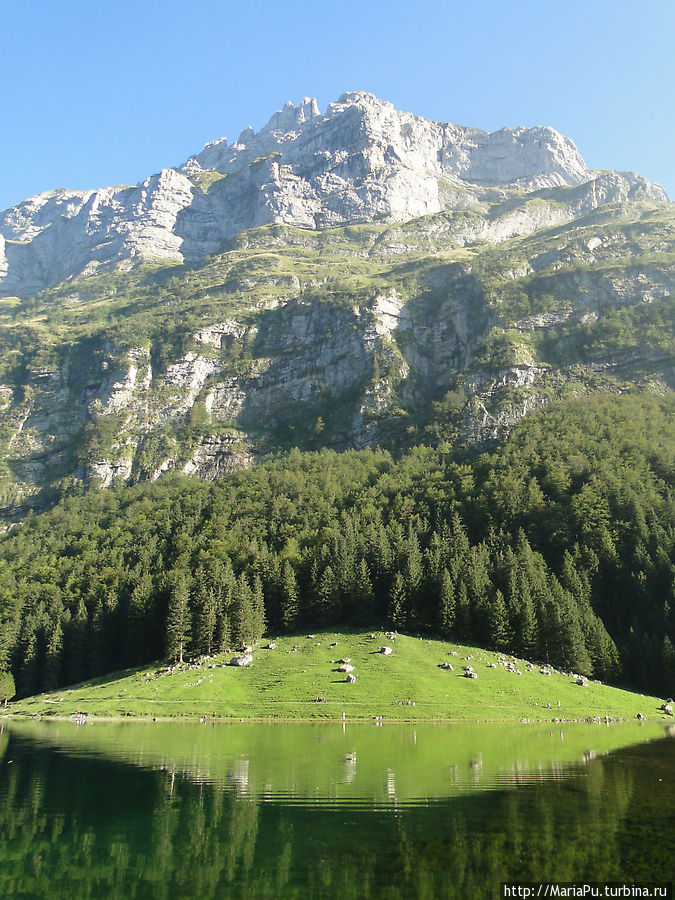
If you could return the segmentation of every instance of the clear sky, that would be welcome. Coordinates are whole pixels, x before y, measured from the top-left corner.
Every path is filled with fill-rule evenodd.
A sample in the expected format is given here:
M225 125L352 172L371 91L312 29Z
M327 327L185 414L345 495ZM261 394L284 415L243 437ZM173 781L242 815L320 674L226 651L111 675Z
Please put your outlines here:
M345 90L368 90L404 109L434 119L493 130L506 126L549 124L573 139L590 167L634 170L663 185L675 200L675 0L483 0L349 0L328 4L306 0L191 0L22 0L0 0L0 62L4 79L0 96L0 209L51 187L85 188L135 183L165 166L178 165L209 141L225 135L232 142L249 123L258 129L288 98L297 103L304 95L315 96L322 110Z

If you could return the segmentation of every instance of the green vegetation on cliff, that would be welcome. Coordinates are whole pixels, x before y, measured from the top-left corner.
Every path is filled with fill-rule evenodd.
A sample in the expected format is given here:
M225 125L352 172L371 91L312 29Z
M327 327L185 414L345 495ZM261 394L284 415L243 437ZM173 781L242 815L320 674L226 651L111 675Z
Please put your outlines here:
M475 240L470 212L448 211L397 225L369 224L315 231L283 225L265 226L241 233L219 252L195 265L155 262L124 272L113 269L68 281L26 299L0 299L0 516L21 520L30 508L45 508L78 484L143 481L166 471L188 471L209 478L270 452L379 446L398 454L420 443L448 440L482 444L502 437L525 415L564 394L671 389L673 357L673 211L667 204L636 203L606 207L566 223L511 237L508 228L496 244ZM464 399L449 422L436 414L448 391ZM535 202L562 203L555 190ZM218 440L234 432L236 446ZM492 224L512 214L503 208Z

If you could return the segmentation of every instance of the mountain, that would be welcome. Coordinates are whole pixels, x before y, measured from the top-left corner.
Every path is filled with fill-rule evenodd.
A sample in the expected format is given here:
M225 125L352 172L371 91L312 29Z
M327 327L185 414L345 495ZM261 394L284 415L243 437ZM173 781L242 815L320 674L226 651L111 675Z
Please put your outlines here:
M564 207L538 218L523 212L492 225L487 220L457 236L461 244L481 239L495 242L534 230L539 225L565 222L608 202L667 199L663 190L632 174L588 171L574 144L550 128L506 129L490 134L476 129L436 123L399 111L368 93L346 93L321 116L315 100L305 99L297 108L288 102L258 134L248 127L231 146L224 138L211 143L179 168L167 168L134 187L115 187L83 192L60 190L39 194L0 215L0 283L3 293L23 296L81 274L89 274L111 265L170 260L195 264L223 248L223 243L244 230L274 223L318 230L365 222L402 222L447 210L491 210L506 199L525 198L541 190L585 186L580 192L553 194Z
M668 394L673 388L673 208L661 188L634 174L588 169L573 143L550 128L480 130L424 120L364 92L344 94L321 115L314 100L284 106L259 133L247 128L234 143L215 140L181 166L164 170L134 187L45 192L0 214L0 502L7 517L21 516L74 484L136 482L174 470L210 479L288 447L347 449L378 445L399 449L421 442L484 445L507 434L517 421L560 395L645 390Z

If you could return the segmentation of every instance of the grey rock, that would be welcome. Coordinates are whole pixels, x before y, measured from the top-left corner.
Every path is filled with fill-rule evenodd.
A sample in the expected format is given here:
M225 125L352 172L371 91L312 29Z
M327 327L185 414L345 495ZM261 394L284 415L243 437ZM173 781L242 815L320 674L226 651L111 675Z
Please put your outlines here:
M445 210L475 210L475 216L458 226L457 242L470 243L480 240L498 242L549 225L560 224L606 203L640 199L667 200L664 190L631 173L600 173L587 169L573 142L549 127L502 129L493 133L431 121L402 111L366 92L345 93L321 115L315 100L306 98L297 106L287 102L258 133L248 127L232 145L224 138L210 143L179 168L167 168L134 187L113 187L79 192L62 190L44 192L0 213L0 295L27 296L62 280L116 266L128 268L143 262L169 260L194 263L221 249L225 241L243 231L263 224L282 223L313 229L373 221L403 222ZM564 189L575 188L564 202L547 203ZM512 205L514 198L539 200L539 205Z
M244 654L244 655L232 657L229 664L236 667L243 667L247 666L251 664L253 660L252 654Z

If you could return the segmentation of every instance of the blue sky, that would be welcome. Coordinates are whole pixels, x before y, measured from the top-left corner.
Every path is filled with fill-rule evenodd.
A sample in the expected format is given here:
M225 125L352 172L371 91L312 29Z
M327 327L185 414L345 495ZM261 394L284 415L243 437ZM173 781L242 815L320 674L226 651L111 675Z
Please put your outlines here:
M511 0L475 2L448 0L369 0L322 4L300 0L284 2L216 2L212 0L110 0L106 3L78 0L0 0L0 58L4 77L0 100L0 210L40 191L60 186L81 189L122 183L133 184L165 166L179 164L208 141L225 135L232 141L247 124L259 129L283 102L315 95L322 109L345 90L370 90L399 107L434 119L493 130L506 126L548 124L574 139L589 166L634 170L664 185L675 200L675 3L671 0L571 0L556 4L538 0Z

